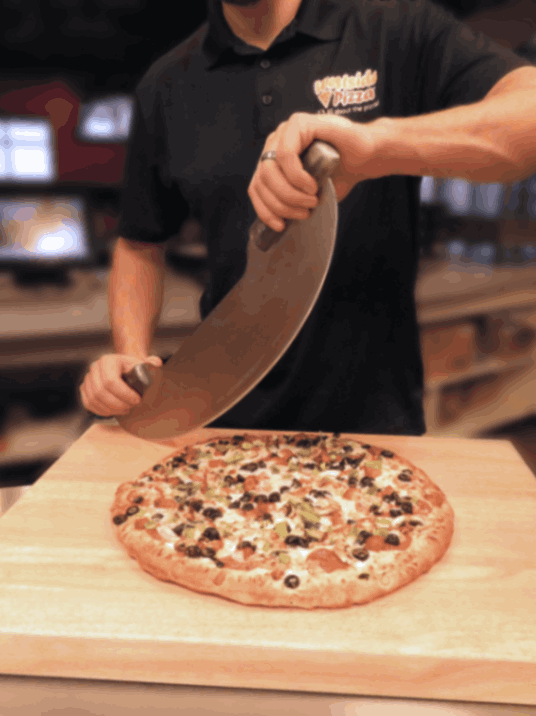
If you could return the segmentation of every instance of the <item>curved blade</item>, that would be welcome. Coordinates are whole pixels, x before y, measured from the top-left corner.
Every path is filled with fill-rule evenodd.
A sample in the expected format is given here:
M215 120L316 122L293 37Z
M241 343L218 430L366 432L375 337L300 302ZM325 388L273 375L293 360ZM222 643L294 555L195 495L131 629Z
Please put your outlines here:
M327 178L321 187L318 204L307 219L291 222L279 241L263 251L252 239L248 245L248 261L244 276L183 344L161 369L144 363L152 380L141 401L127 416L118 417L119 424L127 431L147 439L161 439L179 435L210 423L231 408L256 386L281 357L301 329L312 309L323 285L330 265L336 238L338 214L338 202L331 179Z

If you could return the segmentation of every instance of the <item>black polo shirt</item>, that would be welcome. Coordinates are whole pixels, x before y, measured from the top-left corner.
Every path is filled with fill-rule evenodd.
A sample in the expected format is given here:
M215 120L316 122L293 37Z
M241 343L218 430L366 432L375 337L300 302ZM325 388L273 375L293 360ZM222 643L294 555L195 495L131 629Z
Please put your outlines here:
M339 113L359 123L383 117L410 117L480 100L507 72L529 63L464 25L438 6L426 0L304 0L295 19L265 52L236 38L225 21L220 0L210 0L208 24L153 64L137 86L134 132L127 165L119 234L130 240L161 243L177 233L186 218L193 215L203 227L209 250L210 281L200 303L203 318L221 301L245 271L248 228L256 216L246 192L268 133L295 112ZM423 374L414 301L414 286L419 255L417 224L420 177L392 176L359 183L340 206L339 230L332 265L317 304L297 338L272 371L242 401L212 424L220 427L339 431L362 433L422 435L425 431L422 403Z

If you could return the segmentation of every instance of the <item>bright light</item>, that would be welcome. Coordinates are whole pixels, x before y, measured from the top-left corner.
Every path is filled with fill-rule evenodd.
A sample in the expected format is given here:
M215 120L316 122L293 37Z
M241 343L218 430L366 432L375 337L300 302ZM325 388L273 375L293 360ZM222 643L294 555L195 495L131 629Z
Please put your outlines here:
M37 243L36 248L37 253L44 254L64 255L75 252L80 242L80 238L73 229L67 226L63 226L60 230L45 234L41 236Z
M115 97L102 98L82 105L80 113L79 136L84 141L106 141L111 142L126 141L130 134L133 115L133 99L128 96L113 96Z
M56 178L55 157L55 149L53 139L53 129L48 119L25 120L18 117L0 119L0 180L7 181L27 181L35 182L39 181L50 182Z
M32 177L39 177L49 173L47 165L47 159L45 150L40 148L20 148L12 150L12 162L13 168L16 174Z

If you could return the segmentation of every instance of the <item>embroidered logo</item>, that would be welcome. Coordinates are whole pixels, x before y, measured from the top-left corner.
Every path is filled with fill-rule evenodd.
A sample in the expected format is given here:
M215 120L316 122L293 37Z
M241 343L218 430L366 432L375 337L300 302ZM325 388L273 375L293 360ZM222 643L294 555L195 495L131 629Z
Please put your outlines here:
M318 113L327 113L344 114L371 109L379 105L379 101L375 102L378 73L368 68L364 73L358 72L354 75L346 74L339 76L330 76L317 80L312 84L316 96L324 108ZM371 101L374 105L368 105Z

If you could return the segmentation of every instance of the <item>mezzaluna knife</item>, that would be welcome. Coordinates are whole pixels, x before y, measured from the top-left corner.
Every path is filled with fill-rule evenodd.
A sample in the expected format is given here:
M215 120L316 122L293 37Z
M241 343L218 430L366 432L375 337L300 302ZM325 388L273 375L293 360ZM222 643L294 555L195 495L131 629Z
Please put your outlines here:
M319 202L307 219L287 221L283 232L275 232L257 219L250 228L246 271L238 282L162 367L141 363L122 376L126 383L140 394L142 401L125 416L116 417L122 429L147 440L174 437L210 423L231 408L255 387L277 362L292 342L310 314L322 288L330 265L336 239L338 218L338 202L330 176L338 166L340 158L336 150L327 143L316 141L300 157L304 167L319 184Z

